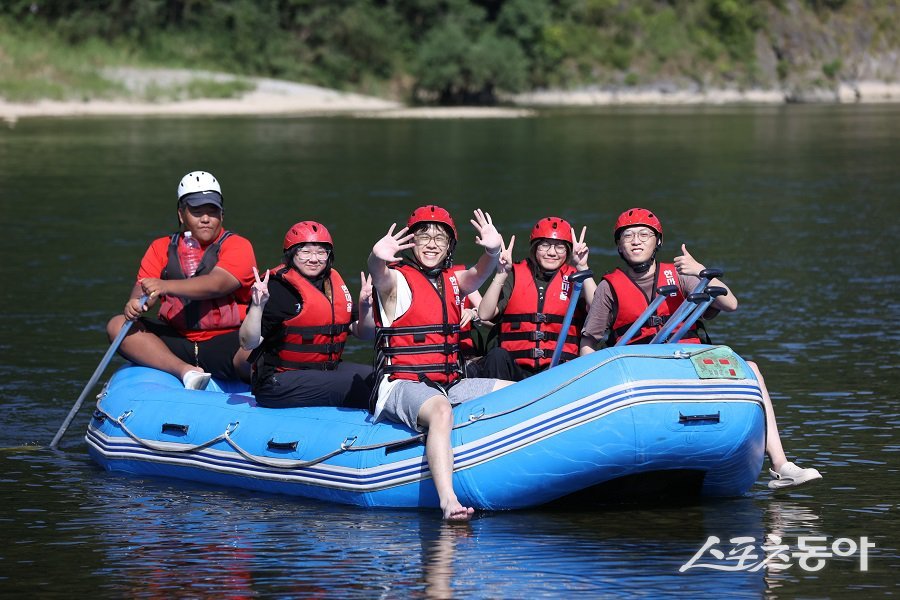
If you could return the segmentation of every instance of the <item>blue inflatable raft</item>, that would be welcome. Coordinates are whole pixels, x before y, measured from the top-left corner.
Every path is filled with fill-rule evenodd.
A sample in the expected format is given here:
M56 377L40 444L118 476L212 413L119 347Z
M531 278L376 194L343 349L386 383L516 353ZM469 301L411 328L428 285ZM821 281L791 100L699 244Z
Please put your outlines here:
M456 407L452 442L455 458L454 485L462 504L491 510L528 508L562 500L585 506L607 500L615 490L632 487L655 495L663 485L709 497L739 496L756 481L762 465L765 441L765 417L758 384L747 364L727 346L659 344L604 349ZM130 365L118 370L101 394L85 438L92 458L108 470L139 475L169 477L368 507L438 507L438 499L427 468L422 437L404 426L388 422L375 423L366 411L331 408L270 409L257 406L247 387L228 382L213 382L206 391L185 390L176 378L156 370Z

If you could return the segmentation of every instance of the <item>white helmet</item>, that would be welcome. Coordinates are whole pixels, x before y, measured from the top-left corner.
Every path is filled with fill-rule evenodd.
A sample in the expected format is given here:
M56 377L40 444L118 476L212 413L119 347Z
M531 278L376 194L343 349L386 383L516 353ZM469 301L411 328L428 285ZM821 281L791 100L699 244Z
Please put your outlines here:
M179 201L187 194L208 192L213 191L217 193L221 196L222 194L220 184L213 175L207 172L201 171L196 171L189 173L182 178L177 189L177 196Z

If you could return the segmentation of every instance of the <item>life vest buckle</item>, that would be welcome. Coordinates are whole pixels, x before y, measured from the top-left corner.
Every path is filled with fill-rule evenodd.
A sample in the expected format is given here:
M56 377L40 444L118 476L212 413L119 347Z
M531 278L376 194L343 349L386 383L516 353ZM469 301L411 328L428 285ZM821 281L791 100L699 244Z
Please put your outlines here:
M532 331L530 337L531 341L542 341L546 339L546 335L544 331L535 330L537 331Z
M547 315L544 313L535 313L534 315L533 313L532 321L535 323L546 323L547 321Z
M534 359L538 359L545 358L544 351L543 349L539 348L534 348L530 350L530 358Z

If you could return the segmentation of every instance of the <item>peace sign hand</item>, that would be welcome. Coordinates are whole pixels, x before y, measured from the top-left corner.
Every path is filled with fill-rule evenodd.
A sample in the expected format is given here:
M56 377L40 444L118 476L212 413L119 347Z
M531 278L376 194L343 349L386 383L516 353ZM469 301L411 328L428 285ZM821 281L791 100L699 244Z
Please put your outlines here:
M366 306L371 306L373 301L373 295L374 291L372 281L372 277L364 272L360 272L361 282L361 288L359 298L359 304Z
M573 266L580 271L588 269L589 246L585 243L586 225L582 230L580 237L576 237L574 227L572 229L572 235L575 242L573 246L572 261Z
M265 305L269 298L268 284L270 271L266 271L264 279L260 280L258 269L254 266L252 269L255 281L252 285L251 290L251 296L252 304L261 307Z
M515 235L511 235L509 246L505 245L501 235L501 252L498 261L497 272L507 274L513 269L513 263L512 252L515 240Z
M386 262L395 262L401 259L397 254L400 252L414 247L415 243L411 242L413 236L411 233L407 234L409 227L405 227L394 233L397 224L393 223L385 236L378 241L373 247L372 254L376 257Z
M503 241L501 236L493 224L489 213L484 212L480 209L476 209L473 213L475 217L469 221L479 233L475 238L476 244L483 246L489 255L496 256L496 252L500 249Z

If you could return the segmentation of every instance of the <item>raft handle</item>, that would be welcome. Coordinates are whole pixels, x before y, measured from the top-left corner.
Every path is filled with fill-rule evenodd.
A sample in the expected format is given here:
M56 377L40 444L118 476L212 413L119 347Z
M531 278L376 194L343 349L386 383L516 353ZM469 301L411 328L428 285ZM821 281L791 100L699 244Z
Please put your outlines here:
M164 433L177 434L184 435L188 434L189 426L185 425L173 423L164 423L161 428L161 432Z
M273 440L275 439L270 439L267 444L268 450L273 451L277 450L282 451L295 451L298 445L298 441L284 442L277 442Z
M423 439L420 435L419 437L415 437L401 443L398 443L385 447L385 454L386 456L393 453L423 444Z
M102 424L105 420L106 419L106 415L98 409L94 411L92 417L97 421Z
M679 412L679 424L691 425L714 424L720 422L720 412L716 412L715 414L697 415L684 415Z

